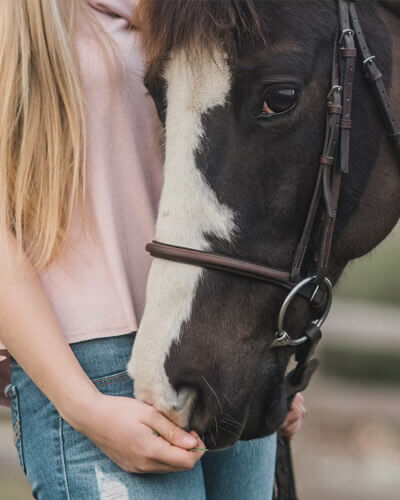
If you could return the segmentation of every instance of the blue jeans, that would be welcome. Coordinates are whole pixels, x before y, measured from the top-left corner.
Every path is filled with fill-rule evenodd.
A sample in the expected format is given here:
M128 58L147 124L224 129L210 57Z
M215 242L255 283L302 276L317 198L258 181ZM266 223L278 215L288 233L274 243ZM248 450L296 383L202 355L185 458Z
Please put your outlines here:
M46 500L84 500L105 499L171 500L191 499L268 500L272 498L276 448L276 436L245 442L238 442L231 449L205 454L191 471L163 474L152 474L138 475L125 472L114 463L83 435L72 428L59 414L56 409L19 366L12 359L12 383L8 390L12 405L12 415L16 446L21 465L31 485L34 498ZM133 345L134 333L120 336L77 343L71 346L82 367L101 392L105 394L132 397L134 385L125 370Z

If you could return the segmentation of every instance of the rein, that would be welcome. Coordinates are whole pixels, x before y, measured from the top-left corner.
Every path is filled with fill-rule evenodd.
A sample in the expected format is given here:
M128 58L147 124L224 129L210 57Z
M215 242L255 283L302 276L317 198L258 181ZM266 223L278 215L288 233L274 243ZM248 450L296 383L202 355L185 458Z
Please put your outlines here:
M338 8L340 29L335 38L331 74L331 87L327 97L326 128L323 150L320 159L316 183L302 235L296 249L291 270L287 271L229 256L154 241L146 245L146 250L154 257L226 272L270 283L288 289L289 293L282 305L279 315L276 337L272 344L271 348L295 346L297 366L288 376L288 381L293 393L304 389L317 364L310 360L322 335L321 328L330 311L333 295L333 288L328 276L328 272L342 176L349 172L349 157L353 84L357 56L361 62L365 77L370 82L383 117L388 139L392 142L395 154L400 164L400 132L391 101L382 76L375 62L376 58L370 52L358 17L355 3L342 0L338 0ZM312 309L320 318L308 324L299 339L292 339L283 324L288 307L297 294L309 300ZM304 263L307 255L311 255L312 267L303 273ZM315 251L311 244L315 239L320 240Z

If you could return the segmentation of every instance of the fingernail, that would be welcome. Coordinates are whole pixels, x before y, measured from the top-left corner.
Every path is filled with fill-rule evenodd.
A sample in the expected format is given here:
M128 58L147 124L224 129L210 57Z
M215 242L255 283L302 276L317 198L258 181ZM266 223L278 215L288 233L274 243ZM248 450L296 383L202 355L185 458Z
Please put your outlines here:
M194 436L187 434L183 437L183 445L189 447L193 447L197 445L198 443L197 439Z

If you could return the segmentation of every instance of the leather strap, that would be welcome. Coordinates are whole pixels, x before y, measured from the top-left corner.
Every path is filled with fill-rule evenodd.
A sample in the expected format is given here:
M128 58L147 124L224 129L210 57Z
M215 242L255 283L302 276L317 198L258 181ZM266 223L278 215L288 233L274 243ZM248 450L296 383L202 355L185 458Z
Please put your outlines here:
M364 73L367 79L370 83L372 87L383 117L389 140L391 140L396 157L400 164L400 133L399 127L390 97L384 82L383 77L376 63L376 57L371 53L365 38L358 16L355 3L351 2L349 7L352 25L354 29L358 49L361 55Z
M339 0L339 16L341 32L339 42L340 48L339 71L340 84L343 92L342 100L343 111L340 122L340 147L338 164L333 167L330 172L324 172L323 184L325 200L329 200L329 205L326 206L326 217L323 226L322 237L318 260L317 273L317 280L320 284L328 274L330 257L338 206L342 173L348 173L349 169L349 162L350 142L352 101L355 67L355 59L357 55L357 51L355 47L354 30L351 29L349 3L344 0Z
M290 279L290 272L281 270L249 261L209 252L173 245L152 241L154 242L146 244L146 250L154 257L207 268L230 273L274 284L290 290L297 284ZM315 290L316 287L311 284L303 289L298 293L311 302L312 306L317 310L324 307L327 299L327 296L323 289Z
M269 281L287 288L292 288L293 286L288 272L240 259L230 257L219 254L182 247L154 241L146 245L146 250L154 257L186 263L223 271L228 271L232 273L264 281Z
M322 282L326 274L327 267L326 262L331 250L327 245L328 237L332 224L329 220L336 217L336 208L333 202L331 191L331 182L332 170L336 171L336 157L338 146L339 130L344 110L343 103L343 86L340 80L339 45L340 36L338 32L335 38L331 74L331 88L327 100L327 114L325 138L320 162L320 166L312 199L301 238L296 250L291 275L292 280L300 281L303 264L308 251L310 250L311 240L316 230L316 222L322 195L324 199L324 207L327 214L322 220L322 228L317 232L322 235L316 256L318 281Z
M341 65L341 74L342 72L341 82L343 90L343 111L341 123L340 144L340 167L343 173L348 173L349 167L349 154L352 104L353 85L355 69L355 63L357 52L355 47L354 34L350 27L350 19L348 2L339 1L339 15L341 30L341 39L342 45L340 49Z

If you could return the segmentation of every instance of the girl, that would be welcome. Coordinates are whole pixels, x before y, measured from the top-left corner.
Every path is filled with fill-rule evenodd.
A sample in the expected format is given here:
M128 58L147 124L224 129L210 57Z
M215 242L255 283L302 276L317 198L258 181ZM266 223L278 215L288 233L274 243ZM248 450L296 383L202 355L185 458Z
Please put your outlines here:
M156 206L160 192L162 160L158 141L159 133L155 109L142 83L143 69L138 30L131 24L135 0L2 0L0 7L0 238L0 338L11 355L11 381L4 393L11 405L17 451L22 467L31 484L33 496L40 499L214 499L263 499L272 497L275 456L275 436L235 445L232 449L205 455L199 435L181 430L153 408L133 399L133 385L125 370L143 308L145 285L150 262L142 248L152 237ZM299 425L301 409L288 419L289 434Z

